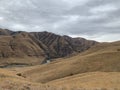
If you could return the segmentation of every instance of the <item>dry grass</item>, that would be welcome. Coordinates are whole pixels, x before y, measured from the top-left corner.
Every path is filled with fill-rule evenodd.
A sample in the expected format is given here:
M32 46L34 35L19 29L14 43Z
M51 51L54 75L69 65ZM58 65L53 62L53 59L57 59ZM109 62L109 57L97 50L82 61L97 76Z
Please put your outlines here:
M25 78L17 76L15 73L16 72L6 70L4 69L0 69L0 90L120 90L120 73L116 72L110 72L108 73L104 72L100 72L86 73L72 76L61 79L55 80L50 82L46 84L42 84L33 82L31 82Z
M31 82L25 78L15 75L17 74L13 71L9 71L5 69L0 69L0 90L52 90L56 87L54 87L51 85L52 86L44 85L39 83L35 83Z
M51 64L41 65L35 66L28 70L26 69L23 73L26 77L32 81L37 82L46 83L50 81L62 78L73 75L82 73L91 72L101 71L106 72L119 72L120 70L120 52L116 50L119 48L120 48L120 42L114 43L109 43L111 44L105 43L95 46L89 50L81 54L74 56L70 58L62 59L61 60L50 63ZM32 78L35 77L37 78Z
M70 87L85 88L99 88L97 87L101 88L99 87L106 88L113 88L117 87L115 88L120 88L120 72L92 72L88 73L81 74L70 76L65 78L52 81L47 84L58 86L62 86L61 85L65 87Z
M8 90L120 90L120 51L118 50L120 47L120 42L116 42L114 43L106 43L100 44L91 48L91 49L85 52L69 58L65 58L48 64L42 65L33 66L29 67L17 68L7 69L10 71L8 71L1 69L0 72L0 84L2 88L8 87ZM15 74L20 73L21 75L20 77ZM27 78L22 78L25 77Z

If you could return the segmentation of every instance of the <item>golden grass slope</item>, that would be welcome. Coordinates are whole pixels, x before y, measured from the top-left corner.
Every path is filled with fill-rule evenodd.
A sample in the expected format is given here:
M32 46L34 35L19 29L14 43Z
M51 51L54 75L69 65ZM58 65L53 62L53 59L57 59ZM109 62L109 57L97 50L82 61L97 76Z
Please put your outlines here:
M56 87L54 87L51 85L52 86L46 85L44 85L39 83L35 83L31 82L25 78L21 77L16 75L14 71L9 71L4 69L0 69L0 90L58 90L54 88Z
M105 43L99 44L93 47L92 48L85 52L69 58L66 58L52 62L48 64L34 66L19 68L14 68L6 70L4 69L0 69L0 90L46 90L120 90L120 42L116 42L112 43ZM17 76L18 73L22 75L21 76Z
M109 89L116 88L120 89L120 72L91 72L89 73L85 73L71 76L61 79L56 80L49 82L50 85L59 86L68 87L69 89L69 87L84 88L90 88L88 89L93 88L101 88L99 87Z
M27 79L16 75L14 71L9 71L4 69L0 69L0 90L120 90L120 72L94 72L86 73L75 75L60 79L52 81L46 84L37 83L33 82L31 82ZM36 78L35 76L34 78Z
M32 81L38 82L45 83L58 79L64 78L72 75L81 74L79 73L94 72L98 71L107 72L119 72L120 70L120 50L119 52L120 46L120 42L116 42L112 43L105 43L99 44L93 47L87 51L83 53L77 55L70 58L67 58L56 61L49 64L37 66L34 67L29 70L27 70L24 72L22 74ZM34 78L35 77L37 78Z

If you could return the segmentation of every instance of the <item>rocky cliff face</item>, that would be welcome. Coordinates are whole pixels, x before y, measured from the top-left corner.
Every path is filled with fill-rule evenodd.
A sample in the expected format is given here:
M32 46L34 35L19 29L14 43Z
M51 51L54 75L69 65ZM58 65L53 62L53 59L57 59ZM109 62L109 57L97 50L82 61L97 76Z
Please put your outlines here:
M42 61L42 62L46 62L46 60L55 58L64 57L70 55L74 53L79 53L84 51L88 49L92 46L98 43L94 41L90 41L82 38L72 38L67 36L63 36L57 35L53 33L45 32L31 32L31 33L19 31L18 32L14 32L9 30L4 29L0 29L0 59L7 58L24 58L28 57L32 58L35 57L43 60Z

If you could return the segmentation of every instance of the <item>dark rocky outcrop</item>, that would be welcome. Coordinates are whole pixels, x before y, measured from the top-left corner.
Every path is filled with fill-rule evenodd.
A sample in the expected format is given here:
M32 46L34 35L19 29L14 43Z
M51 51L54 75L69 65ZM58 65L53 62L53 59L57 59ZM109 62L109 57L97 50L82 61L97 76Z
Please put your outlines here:
M53 33L45 32L34 32L30 34L36 38L36 39L40 40L43 44L47 46L50 53L49 54L49 55L51 58L64 57L68 55L71 55L73 53L79 53L84 51L88 49L92 46L98 43L98 42L90 40L87 40L83 38L74 38L67 36L63 36L57 35Z

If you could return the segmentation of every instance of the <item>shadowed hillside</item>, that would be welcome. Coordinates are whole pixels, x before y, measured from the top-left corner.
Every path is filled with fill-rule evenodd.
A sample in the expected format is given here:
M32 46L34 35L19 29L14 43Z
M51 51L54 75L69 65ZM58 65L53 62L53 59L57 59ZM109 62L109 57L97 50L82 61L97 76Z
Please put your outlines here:
M97 42L84 39L85 38L72 38L68 36L63 36L57 35L53 33L45 32L34 32L30 34L35 37L37 37L35 38L39 40L48 47L50 54L49 52L48 58L51 58L64 57L73 53L80 52L82 52L88 49L92 46L96 44L97 44Z

